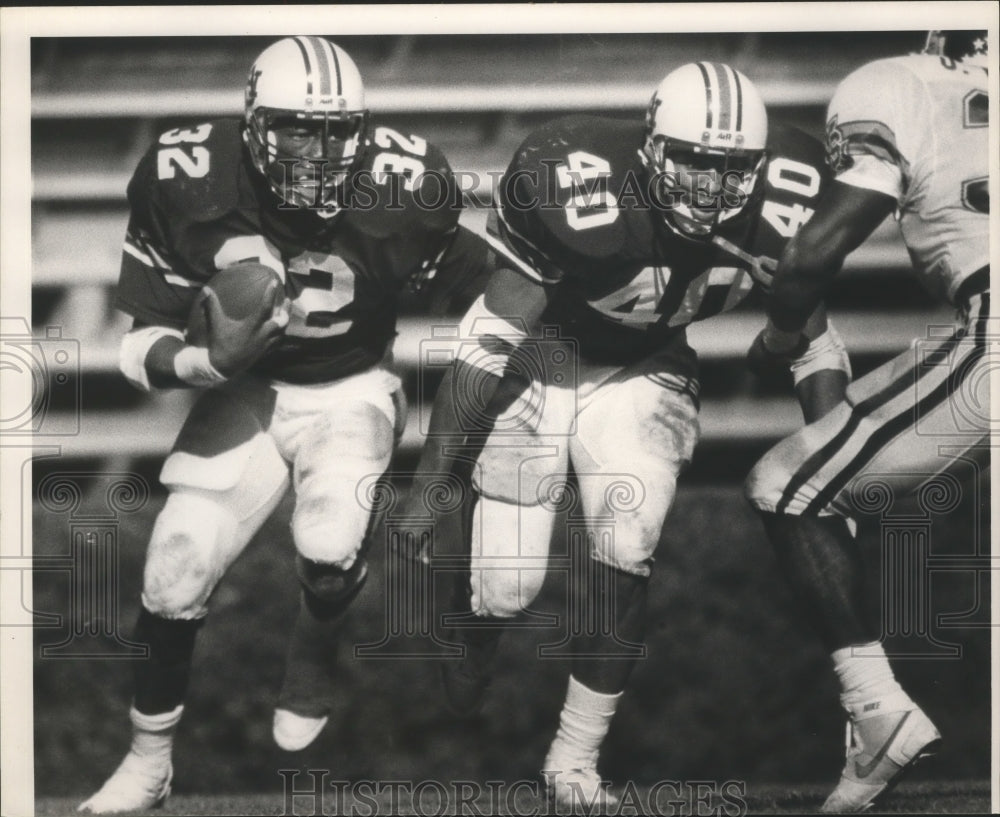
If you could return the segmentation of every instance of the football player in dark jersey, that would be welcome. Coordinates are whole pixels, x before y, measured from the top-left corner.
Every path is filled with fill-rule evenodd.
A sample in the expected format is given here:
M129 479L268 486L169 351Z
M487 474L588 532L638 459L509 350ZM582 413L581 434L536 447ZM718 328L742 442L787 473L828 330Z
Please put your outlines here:
M360 74L345 50L317 36L282 38L260 54L248 76L244 117L165 132L142 158L128 188L130 213L116 304L136 320L121 345L121 369L138 388L208 387L197 400L161 472L170 494L149 539L136 641L149 645L149 658L136 664L132 746L121 766L80 809L101 814L149 808L168 796L172 775L172 739L182 712L194 641L214 587L291 486L297 497L291 524L302 596L273 725L275 739L284 750L308 746L326 723L331 687L329 672L345 612L367 577L365 546L370 513L355 500L358 480L385 471L405 419L400 380L389 366L398 295L407 287L423 288L440 307L465 298L491 256L487 244L459 226L453 176L443 154L426 140L371 123ZM282 283L270 286L256 312L242 321L228 318L218 298L198 295L217 271L249 263L272 268ZM207 346L185 344L185 331L193 305L206 311Z
M483 700L500 634L534 600L545 576L550 538L557 515L572 507L579 546L587 549L584 599L568 607L573 664L565 706L542 772L558 808L612 804L597 771L597 754L637 656L644 654L644 601L657 543L675 494L676 478L690 459L699 434L697 360L686 338L686 326L733 308L751 292L755 281L765 285L785 243L808 218L827 179L822 144L796 129L768 124L764 103L749 79L727 65L702 62L683 66L666 76L654 94L644 124L576 115L541 127L522 142L501 183L489 237L503 264L463 319L457 360L437 394L429 444L422 454L421 469L429 474L453 470L469 489L460 512L441 517L439 531L459 528L456 536L437 536L432 560L462 542L470 562L459 578L444 640L464 646L463 658L442 660L445 695L458 713L475 713ZM792 364L806 417L817 416L837 400L848 380L848 361L835 332L818 313L807 333L813 339ZM576 473L575 487L564 481L570 464Z

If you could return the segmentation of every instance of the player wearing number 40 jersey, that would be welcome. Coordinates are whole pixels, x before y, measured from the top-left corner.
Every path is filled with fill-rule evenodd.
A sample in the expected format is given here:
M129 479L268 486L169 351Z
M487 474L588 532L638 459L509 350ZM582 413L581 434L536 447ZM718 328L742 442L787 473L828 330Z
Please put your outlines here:
M792 240L779 263L768 308L770 323L753 344L751 360L764 369L800 342L800 331L846 257L894 209L917 275L934 295L958 309L959 324L951 338L918 338L911 349L851 385L844 401L815 423L777 445L757 465L746 483L749 497L762 516L786 574L814 617L834 662L849 720L847 761L839 783L822 808L827 812L866 810L893 785L906 768L935 749L941 739L933 723L897 684L872 624L867 620L863 563L847 521L865 509L871 492L898 497L929 490L985 468L989 460L991 337L989 306L989 246L987 32L932 32L924 53L876 61L858 69L841 82L827 110L827 149L836 177L809 223Z
M120 350L122 371L138 387L205 386L162 469L161 479L171 492L149 540L136 642L150 645L149 659L136 664L132 747L119 769L80 809L98 814L149 808L168 795L172 774L171 741L182 711L195 635L216 584L292 485L297 499L291 524L302 596L274 721L274 737L282 748L297 751L313 740L326 723L332 687L329 675L345 612L366 578L365 539L372 520L356 498L358 481L386 469L405 418L399 380L389 367L398 296L406 287L421 290L441 308L464 299L490 257L487 245L459 227L453 177L441 152L421 139L370 123L359 71L343 49L315 36L279 40L259 55L249 75L244 121L222 120L166 132L142 159L128 188L130 215L117 304L136 319ZM219 299L202 288L221 269L259 273L262 264L278 276L255 311L241 321L227 315ZM185 344L185 330L192 308L204 310L207 347Z
M532 133L520 146L501 183L490 239L503 263L464 319L458 360L438 392L434 415L441 445L426 448L420 466L429 473L451 467L470 489L459 513L440 517L436 531L455 531L435 546L444 551L457 542L471 558L470 571L459 575L447 639L464 645L464 658L442 661L445 691L454 709L469 714L481 704L502 628L533 601L543 581L553 524L567 497L566 472L573 465L579 492L575 514L585 525L583 600L569 607L591 622L607 622L611 633L569 623L574 660L566 704L543 770L560 810L605 797L596 767L598 751L643 641L643 605L654 554L681 469L690 459L699 433L697 360L686 338L686 326L736 307L759 281L764 286L788 238L808 218L827 181L821 144L802 132L769 122L758 92L746 77L725 64L697 63L680 67L665 78L653 97L644 124L581 116L558 120ZM812 417L837 399L846 380L843 350L821 316L813 329L815 339L795 365L805 406ZM450 460L444 445L461 454Z

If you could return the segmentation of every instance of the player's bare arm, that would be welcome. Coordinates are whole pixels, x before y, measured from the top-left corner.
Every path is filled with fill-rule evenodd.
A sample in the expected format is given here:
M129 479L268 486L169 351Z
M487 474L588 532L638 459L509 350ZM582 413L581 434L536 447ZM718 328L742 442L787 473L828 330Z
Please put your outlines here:
M782 345L790 346L787 335L800 333L809 317L818 306L847 255L859 246L895 208L895 200L884 193L835 181L812 217L788 244L780 260L773 280L768 309L769 321L774 331L768 334L766 347L778 352ZM784 339L777 333L787 333Z
M485 410L501 379L497 373L502 371L514 345L537 329L548 299L547 291L544 286L510 269L500 268L491 275L484 293L469 309L462 321L462 349L453 367L447 370L436 394L428 430L428 439L421 452L413 489L408 496L408 501L415 511L420 512L424 484L450 468L451 460L445 453L448 446L462 443L468 430L458 417L463 410L468 417L470 408L474 417ZM487 376L466 377L458 367L478 366ZM460 384L476 381L477 386L474 395L461 388ZM473 399L477 405L468 405Z
M755 340L748 354L749 366L759 373L788 366L792 369L796 390L806 423L815 422L842 400L851 376L843 344L835 330L829 326L822 305L823 298L847 255L861 244L895 207L895 199L883 193L835 181L812 217L789 242L779 261L771 287L768 305L768 323Z
M492 276L482 297L467 312L462 323L463 345L454 367L447 372L435 400L430 429L437 436L451 432L458 434L457 403L473 399L483 404L478 408L484 408L500 381L500 375L513 348L537 329L547 301L546 288L511 269L501 268ZM486 382L479 382L475 396L455 387L455 382L469 382L456 367L476 366L489 374Z
M775 353L764 345L767 330L762 330L756 337L748 352L747 361L749 368L759 376L765 377L783 375L791 370L796 395L806 423L814 422L826 414L844 398L851 376L850 362L844 344L832 322L828 320L825 307L820 306L810 316L801 334L797 336L795 347L785 354Z

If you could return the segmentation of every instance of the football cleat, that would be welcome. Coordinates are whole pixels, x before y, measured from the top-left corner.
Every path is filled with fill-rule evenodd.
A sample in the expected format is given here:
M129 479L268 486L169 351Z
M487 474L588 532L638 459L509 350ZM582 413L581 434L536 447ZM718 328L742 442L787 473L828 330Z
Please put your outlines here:
M892 712L858 721L850 719L847 726L847 759L840 781L821 808L821 813L848 813L864 811L875 805L878 799L892 789L906 771L922 759L934 754L940 746L941 736L934 725L921 709L915 707L909 710Z
M551 770L542 771L546 786L547 802L552 813L570 815L601 815L613 813L619 804L619 799L608 790L609 783L601 779L595 767L555 771Z
M292 752L304 749L311 744L322 731L329 720L328 716L310 717L299 715L286 709L278 708L274 712L273 727L273 737L278 746L283 750Z
M478 628L470 638L451 629L446 636L446 640L463 644L466 653L459 659L443 659L441 665L441 678L447 704L452 713L460 717L470 717L478 713L482 707L492 676L494 660L499 646L502 628L484 630Z
M161 806L170 793L173 771L170 761L163 762L140 756L130 751L118 768L105 783L101 789L78 807L79 812L94 814L111 814L133 811L144 811Z

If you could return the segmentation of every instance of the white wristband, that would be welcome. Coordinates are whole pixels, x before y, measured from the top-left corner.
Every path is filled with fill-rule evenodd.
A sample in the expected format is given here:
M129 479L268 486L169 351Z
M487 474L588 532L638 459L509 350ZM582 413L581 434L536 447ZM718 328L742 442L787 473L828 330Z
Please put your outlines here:
M850 380L852 372L845 346L839 334L828 318L828 327L826 331L811 341L805 352L798 358L792 361L790 366L795 386L808 376L823 369L837 370L845 372Z
M186 346L174 357L174 367L177 377L184 382L196 386L212 386L224 382L227 378L210 363L208 349L203 347Z
M146 367L146 359L152 346L163 337L176 337L183 342L183 335L180 331L160 326L149 326L127 332L123 337L120 348L119 357L119 368L132 385L145 392L149 392L151 388Z

